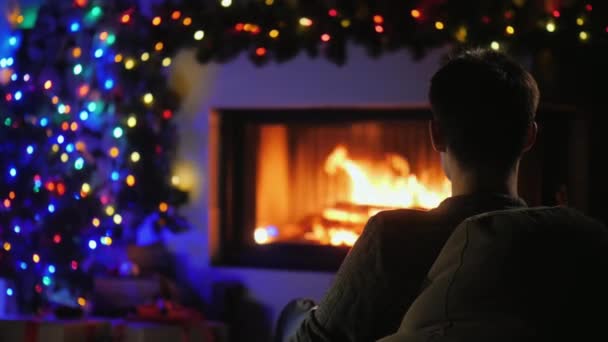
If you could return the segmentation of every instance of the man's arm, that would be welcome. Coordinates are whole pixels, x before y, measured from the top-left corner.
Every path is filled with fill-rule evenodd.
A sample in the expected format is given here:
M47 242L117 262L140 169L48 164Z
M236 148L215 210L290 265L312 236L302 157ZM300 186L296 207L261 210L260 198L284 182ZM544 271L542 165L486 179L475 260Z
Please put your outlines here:
M382 266L379 262L380 240L377 236L377 217L373 217L367 224L362 234L343 262L337 274L332 287L316 309L309 312L307 317L300 326L293 341L369 341L375 339L374 332L374 322L380 317L374 317L382 311L377 309L378 297L382 295Z
M343 262L329 291L316 310L309 312L292 341L373 341L395 332L408 308L418 295L425 276L450 232L428 223L428 215L410 211L391 211L381 213L371 218L357 242Z

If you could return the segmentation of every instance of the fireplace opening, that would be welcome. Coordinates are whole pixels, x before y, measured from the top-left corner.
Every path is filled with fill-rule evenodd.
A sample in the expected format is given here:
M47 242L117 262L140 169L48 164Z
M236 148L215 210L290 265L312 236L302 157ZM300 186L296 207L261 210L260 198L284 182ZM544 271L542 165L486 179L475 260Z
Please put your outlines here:
M368 219L379 211L400 208L429 210L451 195L449 182L443 173L439 154L432 149L428 127L431 112L426 108L304 108L300 109L230 109L214 111L210 116L209 175L210 245L213 264L217 265L308 270L335 271L361 233ZM538 142L520 163L519 194L531 205L567 205L586 210L588 195L587 173L588 169L587 121L570 109L544 108L539 114L540 133Z
M247 168L254 174L255 192L254 204L255 226L252 237L257 244L288 243L340 246L352 246L362 231L365 224L370 217L383 210L406 208L425 210L433 208L450 195L450 183L442 173L438 154L432 150L426 120L403 120L397 121L377 120L349 123L311 123L249 124L245 129L249 155L255 156Z

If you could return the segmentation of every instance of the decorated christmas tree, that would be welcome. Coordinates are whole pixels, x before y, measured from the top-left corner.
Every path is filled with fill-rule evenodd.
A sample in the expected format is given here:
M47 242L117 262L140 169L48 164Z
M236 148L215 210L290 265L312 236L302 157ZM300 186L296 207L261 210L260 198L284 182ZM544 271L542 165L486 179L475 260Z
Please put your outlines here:
M90 251L129 241L134 229L148 216L158 214L157 225L178 229L182 225L174 213L174 206L184 202L185 194L173 187L170 166L176 139L172 119L177 103L176 97L168 90L164 70L172 64L160 43L150 41L149 20L145 19L146 25L135 25L141 19L125 1L103 1L98 4L81 1L49 1L38 9L12 8L12 30L5 43L9 46L0 62L0 122L0 170L2 177L0 188L0 271L17 279L16 289L7 289L7 295L18 295L26 308L35 309L47 302L68 306L85 306L90 287L82 262Z

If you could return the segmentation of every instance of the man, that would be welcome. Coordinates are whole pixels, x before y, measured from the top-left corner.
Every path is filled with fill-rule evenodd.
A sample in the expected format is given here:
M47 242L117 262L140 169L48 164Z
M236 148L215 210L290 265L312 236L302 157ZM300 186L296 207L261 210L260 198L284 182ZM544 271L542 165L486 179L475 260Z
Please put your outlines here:
M333 285L321 303L307 313L295 334L280 330L279 337L297 341L373 341L396 332L406 312L425 285L425 276L453 231L464 219L487 212L526 207L517 192L518 169L521 156L533 146L537 133L537 126L534 120L539 100L539 90L533 77L518 64L499 52L478 49L463 52L452 57L432 78L429 95L433 114L430 130L433 146L441 155L443 167L452 184L452 197L447 199L437 208L428 212L412 210L397 210L380 213L369 220L361 236L339 269ZM286 308L279 323L280 329L299 310L308 309L311 302L295 301Z

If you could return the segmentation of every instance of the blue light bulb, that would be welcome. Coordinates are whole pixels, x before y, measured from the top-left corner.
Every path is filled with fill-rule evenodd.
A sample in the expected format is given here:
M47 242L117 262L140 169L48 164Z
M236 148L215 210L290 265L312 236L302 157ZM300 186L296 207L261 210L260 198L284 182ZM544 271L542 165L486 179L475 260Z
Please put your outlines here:
M113 171L111 175L111 179L114 181L118 181L120 176L118 171Z
M92 250L96 249L97 247L97 242L93 240L90 240L88 243L89 248Z
M113 136L117 139L121 137L122 137L123 133L123 129L120 127L115 127L113 131Z
M54 265L49 265L48 268L49 273L54 274L56 271L56 269Z
M71 32L75 32L79 31L80 28L80 24L77 22L72 22L70 26L70 28Z
M19 234L21 231L21 227L19 225L15 225L17 226L13 226L15 227L13 228L15 233Z
M94 112L96 110L97 106L95 102L90 102L87 106L88 111L90 112Z
M103 56L104 52L101 48L99 48L95 50L94 54L95 58L99 58Z
M55 212L55 206L53 204L49 204L48 206L48 210L50 214L51 213Z
M41 118L40 121L40 126L42 127L46 127L48 124L48 119L46 118Z
M42 281L45 286L49 286L51 283L51 278L47 276L44 276Z
M18 40L16 36L11 36L8 41L10 46L16 46L18 42Z
M64 143L65 139L63 135L59 135L57 138L57 143L61 144Z
M84 159L81 157L80 157L75 161L74 166L76 170L81 170L84 166Z
M83 68L81 64L76 64L73 69L73 73L76 75L78 75L82 72Z
M7 288L6 291L7 296L13 296L14 292L12 288Z
M22 261L21 263L20 261L20 267L22 270L26 270L28 266L27 267L27 263Z
M27 154L31 155L31 153L32 155L34 151L34 147L32 145L28 145L30 146L27 146L26 150Z
M71 144L67 144L65 149L67 153L72 153L74 150L75 149L74 144L70 143Z
M113 88L114 86L114 81L112 79L108 79L104 82L104 86L106 90L109 90Z
M12 167L11 167L9 171L10 176L12 177L16 177L17 173L17 172L16 168Z
M79 116L82 121L86 121L89 117L89 113L86 111L81 111L79 115Z
M17 91L16 93L15 91L14 98L14 99L18 101L21 100L22 96L22 92L21 91Z

